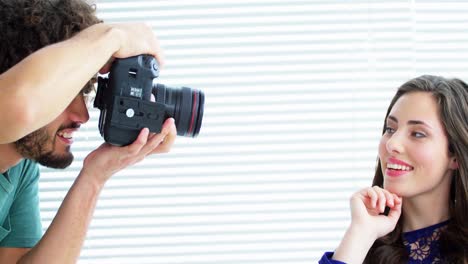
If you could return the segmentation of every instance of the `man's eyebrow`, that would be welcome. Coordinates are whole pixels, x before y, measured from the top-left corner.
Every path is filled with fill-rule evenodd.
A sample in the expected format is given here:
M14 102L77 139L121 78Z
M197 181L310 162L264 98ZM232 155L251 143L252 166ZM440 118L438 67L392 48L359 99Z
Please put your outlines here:
M422 125L427 127L431 129L433 128L428 124L426 122L419 120L409 120L407 123L410 125ZM398 123L398 119L395 117L390 115L386 118L393 121L396 123Z

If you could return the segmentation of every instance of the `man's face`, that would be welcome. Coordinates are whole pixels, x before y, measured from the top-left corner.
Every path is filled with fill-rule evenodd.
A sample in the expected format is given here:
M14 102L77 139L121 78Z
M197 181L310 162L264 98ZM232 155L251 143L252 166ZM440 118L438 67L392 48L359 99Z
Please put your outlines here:
M69 148L73 142L73 133L79 129L80 125L88 121L89 117L83 95L80 93L57 118L47 125L29 134L15 142L16 148L20 155L26 158L34 160L44 166L54 168L67 168L72 162L74 157Z

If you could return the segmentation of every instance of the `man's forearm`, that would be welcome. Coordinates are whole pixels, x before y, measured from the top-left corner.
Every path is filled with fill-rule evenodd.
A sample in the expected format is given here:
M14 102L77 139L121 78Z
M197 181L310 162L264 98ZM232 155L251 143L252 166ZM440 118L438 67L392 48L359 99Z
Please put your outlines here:
M54 219L39 243L25 255L21 259L18 263L36 263L40 264L44 263L51 264L75 263L78 258L97 202L99 194L103 187L90 180L91 175L86 175L82 172L75 181L59 209Z
M0 123L7 128L0 131L0 144L13 142L27 134L45 125L61 113L90 79L108 60L120 47L118 32L105 24L97 24L86 29L70 39L59 43L48 46L32 54L0 76L0 112L5 114L0 115Z

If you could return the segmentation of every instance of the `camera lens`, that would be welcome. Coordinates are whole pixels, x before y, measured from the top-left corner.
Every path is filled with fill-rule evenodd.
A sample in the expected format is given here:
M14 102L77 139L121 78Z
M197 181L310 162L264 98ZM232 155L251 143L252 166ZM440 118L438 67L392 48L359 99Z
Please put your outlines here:
M166 105L166 113L168 117L172 117L175 119L175 123L178 135L190 137L195 137L199 134L203 118L204 104L204 93L198 90L189 88L188 87L174 88L169 87L162 84L153 85L153 94L155 97L155 101Z

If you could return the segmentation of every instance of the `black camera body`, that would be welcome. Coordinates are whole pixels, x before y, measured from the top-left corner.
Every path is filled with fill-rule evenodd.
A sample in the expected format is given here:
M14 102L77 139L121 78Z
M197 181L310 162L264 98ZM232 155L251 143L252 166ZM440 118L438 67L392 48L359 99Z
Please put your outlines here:
M113 145L122 146L130 144L137 138L141 130L146 127L152 132L157 133L161 132L163 122L170 117L174 117L178 135L194 137L199 133L202 121L204 108L204 94L200 91L186 87L178 88L171 88L161 84L154 84L154 80L159 76L159 67L155 58L149 55L141 55L124 59L116 59L112 65L108 78L98 77L98 84L94 107L100 109L99 130L105 141Z

